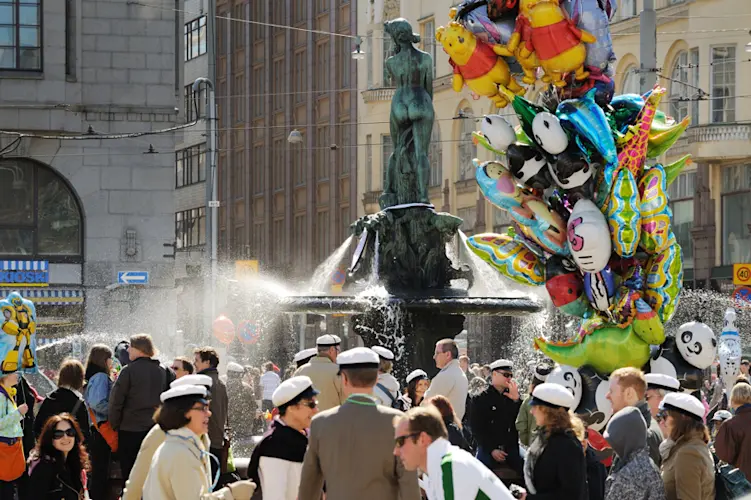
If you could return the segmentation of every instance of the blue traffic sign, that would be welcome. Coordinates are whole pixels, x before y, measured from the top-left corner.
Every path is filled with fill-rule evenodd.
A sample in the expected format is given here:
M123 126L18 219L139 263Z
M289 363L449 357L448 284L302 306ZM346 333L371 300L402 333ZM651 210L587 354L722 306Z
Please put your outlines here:
M149 273L145 271L125 271L121 272L118 272L118 284L148 284L149 280Z

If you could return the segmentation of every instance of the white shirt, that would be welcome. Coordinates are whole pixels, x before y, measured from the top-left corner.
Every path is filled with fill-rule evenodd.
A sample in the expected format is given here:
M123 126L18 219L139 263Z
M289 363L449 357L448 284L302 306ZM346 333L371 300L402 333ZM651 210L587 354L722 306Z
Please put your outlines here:
M468 392L468 381L464 372L461 368L458 360L451 360L432 380L430 386L426 392L421 406L426 404L427 400L433 396L442 395L449 399L458 418L461 422L464 416L466 407L466 400Z
M425 490L429 500L455 500L476 498L480 491L491 500L513 500L514 498L511 493L495 474L488 469L478 460L467 452L456 446L452 445L447 439L439 438L430 445L427 450L427 479L425 483ZM445 482L453 485L453 491L444 490L444 474L451 471L451 480Z
M272 400L272 396L274 392L278 387L281 383L280 377L272 370L267 371L261 376L260 381L263 391L263 400Z
M400 384L391 374L383 373L379 373L377 383L373 391L374 396L379 399L379 404L391 407L399 395Z

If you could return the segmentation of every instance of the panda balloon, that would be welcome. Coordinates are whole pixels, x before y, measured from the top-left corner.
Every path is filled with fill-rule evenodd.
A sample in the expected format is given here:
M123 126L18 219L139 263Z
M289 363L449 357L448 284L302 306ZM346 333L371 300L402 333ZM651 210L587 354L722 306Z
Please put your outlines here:
M610 402L606 397L609 388L609 384L608 380L599 376L593 368L588 366L583 366L578 371L583 383L582 388L582 396L579 404L576 408L575 412L582 420L588 428L591 428L599 432L604 429L609 419L612 415L612 407Z
M552 185L552 181L548 164L544 156L532 146L513 144L507 148L507 156L509 169L518 182L530 188L543 191Z
M578 407L582 398L583 390L583 383L582 378L576 368L568 365L556 365L556 366L547 377L546 382L560 385L568 389L574 397L575 403L574 407Z
M712 364L717 353L717 343L714 333L707 325L699 322L690 322L681 326L675 337L668 337L660 347L655 348L652 358L649 363L649 372L654 373L660 373L671 376L679 380L683 392L692 393L702 388L704 370Z
M554 114L547 112L539 112L533 120L532 127L534 141L544 150L551 155L557 155L564 152L568 146L569 142L567 135L560 123L559 119Z
M492 115L485 115L480 125L481 133L484 135L491 147L497 151L504 152L508 149L510 145L515 144L517 139L515 130L511 124L506 119L499 115L496 114Z

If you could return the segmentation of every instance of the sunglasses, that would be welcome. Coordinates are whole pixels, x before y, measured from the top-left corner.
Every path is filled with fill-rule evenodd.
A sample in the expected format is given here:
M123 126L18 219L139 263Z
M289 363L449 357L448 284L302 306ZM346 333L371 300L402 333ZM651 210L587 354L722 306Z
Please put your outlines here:
M508 379L512 378L513 377L513 373L508 372L504 372L496 371L496 373L498 373L502 376Z
M301 402L302 405L311 409L315 409L318 405L318 402L316 401L310 401L306 402Z
M69 428L65 430L54 430L53 433L53 440L59 440L66 436L69 437L73 438L76 436L76 432L74 428Z
M189 410L192 411L199 411L205 413L206 413L209 411L210 407L209 405L200 405L202 406L193 407Z
M663 410L660 410L656 415L656 417L655 417L658 422L662 422L662 421L666 420L667 416L667 412Z
M395 438L395 444L397 448L400 448L404 446L406 440L412 438L416 438L422 433L418 432L416 433L412 433L407 435L399 436Z
M182 369L182 367L172 366L171 365L171 369L174 371L177 371L181 369Z

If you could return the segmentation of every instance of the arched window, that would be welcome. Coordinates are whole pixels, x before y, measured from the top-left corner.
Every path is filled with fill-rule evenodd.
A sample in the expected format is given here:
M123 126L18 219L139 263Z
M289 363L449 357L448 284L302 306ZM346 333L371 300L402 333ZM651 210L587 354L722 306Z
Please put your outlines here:
M636 93L636 94L640 93L640 85L639 68L635 65L631 65L625 72L622 89L622 94Z
M669 98L670 102L670 114L678 121L682 120L691 114L691 123L694 124L698 118L698 106L699 88L698 71L699 55L698 48L694 48L689 51L684 50L678 53L675 58L671 71L670 94Z
M61 261L80 261L82 254L82 213L76 198L66 182L53 170L30 160L22 159L0 159L0 183L4 192L0 199L0 257L33 256Z
M434 121L431 137L431 142L428 154L430 165L430 187L441 186L443 177L442 170L442 147L440 133L440 127L438 122Z
M459 181L474 178L475 168L471 161L477 157L477 147L472 140L472 133L475 128L475 123L473 117L473 112L471 108L463 108L460 113L461 126L458 147L458 159L459 163L458 167Z

